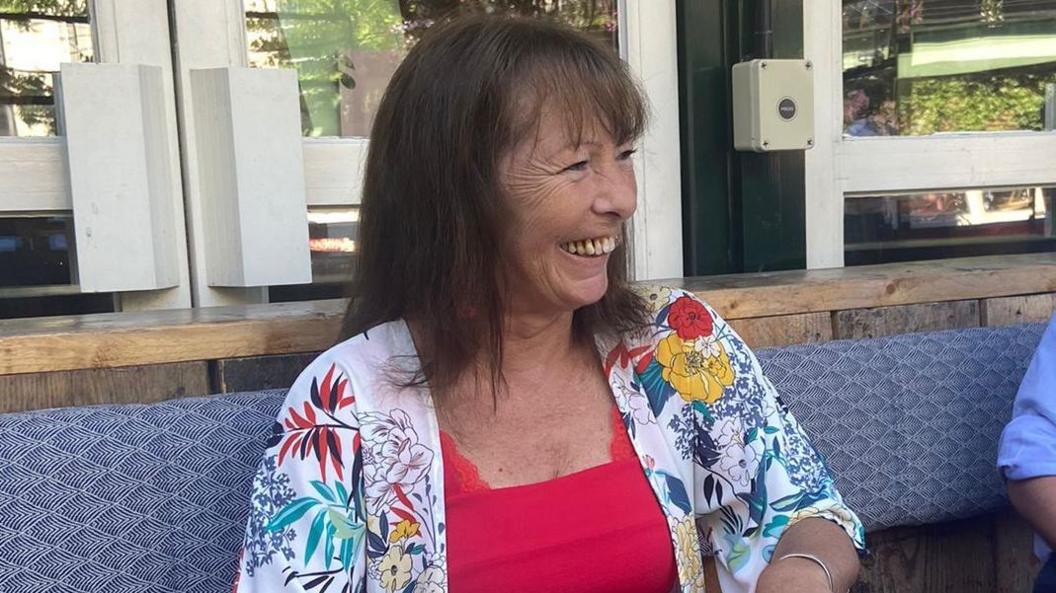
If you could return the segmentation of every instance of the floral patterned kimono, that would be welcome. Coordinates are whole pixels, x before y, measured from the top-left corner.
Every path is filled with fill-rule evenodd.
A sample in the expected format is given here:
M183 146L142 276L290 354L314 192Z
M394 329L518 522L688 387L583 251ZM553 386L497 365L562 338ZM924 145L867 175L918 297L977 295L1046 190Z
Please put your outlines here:
M417 357L405 322L388 322L333 347L310 364L289 391L253 486L252 503L236 592L439 593L447 592L444 485L438 424L427 389L394 387L391 373L416 369ZM668 521L682 593L704 591L703 556L715 555L723 593L751 591L784 530L805 517L823 517L840 525L860 549L865 532L857 518L843 503L823 463L764 375L754 355L726 323L693 295L673 289L651 288L643 292L652 305L653 325L647 335L598 342L609 383L644 472Z

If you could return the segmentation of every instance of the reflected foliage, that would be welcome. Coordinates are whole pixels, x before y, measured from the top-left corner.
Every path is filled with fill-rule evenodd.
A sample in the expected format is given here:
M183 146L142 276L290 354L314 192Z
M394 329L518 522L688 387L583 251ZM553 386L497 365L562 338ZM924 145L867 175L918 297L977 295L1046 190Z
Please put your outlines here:
M942 132L968 131L1041 130L1043 125L1046 84L1056 84L1056 56L1046 53L1056 39L1056 0L843 0L844 132L858 136L881 135L923 135Z
M366 136L375 110L390 76L406 53L428 29L438 23L467 14L501 14L554 19L599 36L613 44L616 30L615 0L579 0L559 2L548 0L245 0L250 65L261 67L288 67L297 69L301 88L302 132L309 136Z
M57 133L53 91L53 77L60 64L48 62L36 54L43 47L67 47L69 61L91 61L92 57L87 0L0 0L0 135L53 135ZM28 62L32 67L19 66Z

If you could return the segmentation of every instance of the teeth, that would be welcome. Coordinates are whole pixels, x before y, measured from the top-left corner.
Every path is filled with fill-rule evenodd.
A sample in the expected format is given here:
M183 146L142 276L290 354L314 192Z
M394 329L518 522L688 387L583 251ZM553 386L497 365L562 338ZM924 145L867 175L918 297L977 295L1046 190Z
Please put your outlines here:
M576 254L582 256L598 256L610 253L615 250L617 243L615 237L602 237L600 238L569 242L562 245L562 248L572 254Z

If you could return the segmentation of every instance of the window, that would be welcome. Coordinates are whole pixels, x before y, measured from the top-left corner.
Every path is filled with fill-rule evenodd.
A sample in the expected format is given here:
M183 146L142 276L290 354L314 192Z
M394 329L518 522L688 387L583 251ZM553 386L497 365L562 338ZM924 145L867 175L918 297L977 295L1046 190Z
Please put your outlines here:
M847 197L845 204L845 263L855 265L885 262L1050 251L1055 249L1053 200L1056 196L1056 187L1014 187Z
M1056 16L1056 0L844 0L840 3L804 0L805 55L816 63L817 137L833 139L806 153L808 267L826 267L978 255L1054 251L1052 228L1052 193L1056 183Z
M842 57L844 109L843 132L851 136L921 135L949 132L1043 130L1046 111L1056 110L1056 104L1045 104L1046 88L1056 88L1056 0L844 0L842 17L843 39Z
M87 0L58 0L50 2L9 2L0 4L0 136L53 136L58 134L55 110L55 77L62 62L93 62L94 55Z

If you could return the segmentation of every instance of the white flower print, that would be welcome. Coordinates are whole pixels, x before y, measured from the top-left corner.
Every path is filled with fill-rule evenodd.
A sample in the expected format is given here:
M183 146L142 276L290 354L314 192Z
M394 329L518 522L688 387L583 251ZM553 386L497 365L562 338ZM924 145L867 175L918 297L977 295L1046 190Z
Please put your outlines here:
M623 378L616 373L613 378L613 382L615 387L615 396L618 408L623 412L631 415L636 424L642 425L657 422L650 409L648 399L640 392L630 388L625 382Z
M717 436L713 438L719 448L725 448L732 444L743 444L744 430L743 425L739 418L735 417L729 417L722 421L717 427Z
M706 359L714 357L720 357L724 350L719 339L714 335L699 337L695 340L693 346L695 351L699 353Z
M719 462L720 470L734 483L743 487L748 487L758 468L759 456L753 447L734 442L724 448L722 457Z
M419 442L419 437L406 413L401 410L394 410L390 416L373 413L363 415L361 425L364 447L364 469L365 487L375 511L387 508L396 498L394 487L398 485L406 492L411 491L416 483L425 478L433 460L434 452Z
M413 590L413 593L445 593L447 589L447 578L446 573L443 567L437 564L431 564L420 574Z

